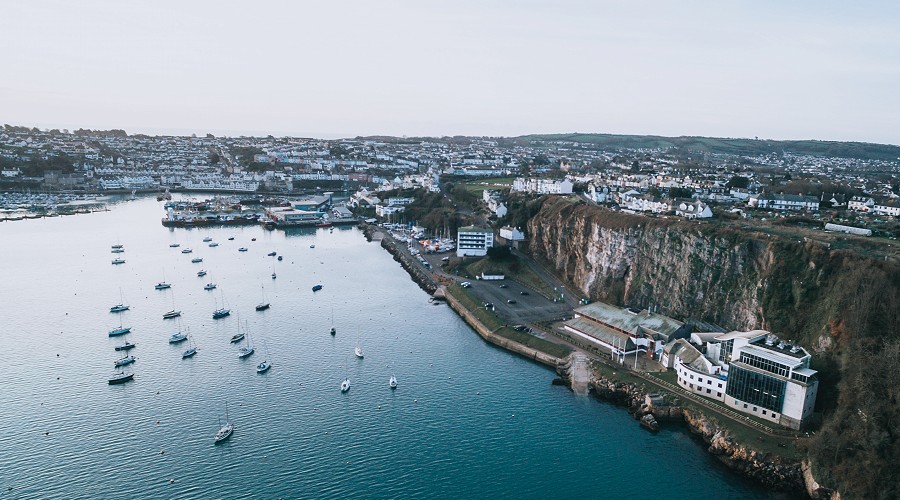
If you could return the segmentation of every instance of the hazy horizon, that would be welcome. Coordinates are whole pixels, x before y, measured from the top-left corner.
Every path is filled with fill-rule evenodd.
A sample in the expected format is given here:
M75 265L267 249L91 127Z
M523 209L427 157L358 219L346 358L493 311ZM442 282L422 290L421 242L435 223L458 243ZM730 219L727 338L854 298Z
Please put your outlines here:
M271 135L330 139L361 136L512 136L547 133L586 133L869 142L900 145L900 104L896 95L900 75L900 4L878 1L850 5L843 2L699 2L688 6L656 1L638 4L518 1L513 8L502 2L346 2L317 4L264 1L252 4L201 1L184 4L165 0L148 4L87 0L78 3L46 0L6 5L0 24L0 47L4 47L4 77L0 83L0 122L44 129L119 129L152 135Z

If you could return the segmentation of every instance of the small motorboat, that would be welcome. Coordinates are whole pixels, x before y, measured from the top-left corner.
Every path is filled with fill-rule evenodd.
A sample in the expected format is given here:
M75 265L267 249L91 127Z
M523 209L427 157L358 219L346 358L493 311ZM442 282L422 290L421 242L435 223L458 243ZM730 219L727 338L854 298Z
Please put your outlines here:
M276 252L274 251L273 251L269 253L268 252L267 256L276 256Z
M193 263L199 263L203 262L203 259L201 258L194 258L190 261Z
M315 292L316 292L322 289L323 287L323 285L319 284L317 284L312 287L312 291Z
M255 236L254 238L251 238L251 241L256 241L256 240Z
M232 236L227 238L229 241L232 241L236 238Z
M262 362L258 364L256 369L257 373L261 374L266 372L271 368L271 364L267 361L262 361Z
M249 250L245 247L241 247L237 250L240 252L246 252Z

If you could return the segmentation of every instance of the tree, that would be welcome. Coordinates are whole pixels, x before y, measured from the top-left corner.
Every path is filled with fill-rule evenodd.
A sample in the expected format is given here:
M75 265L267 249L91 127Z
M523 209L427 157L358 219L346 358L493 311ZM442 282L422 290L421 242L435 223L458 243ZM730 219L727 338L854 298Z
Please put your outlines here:
M497 261L506 260L512 256L511 251L509 247L504 245L505 246L494 246L487 249L487 256L489 260Z
M673 187L669 189L669 196L673 198L689 198L693 197L693 189L686 187Z
M749 186L750 179L743 176L735 175L726 183L726 187L730 188L734 188L745 189Z

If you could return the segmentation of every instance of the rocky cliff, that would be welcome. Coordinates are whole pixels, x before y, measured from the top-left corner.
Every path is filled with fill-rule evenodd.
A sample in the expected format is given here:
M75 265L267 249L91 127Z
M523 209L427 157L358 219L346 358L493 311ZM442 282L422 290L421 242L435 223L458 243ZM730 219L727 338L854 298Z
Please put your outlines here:
M900 267L896 254L887 254L871 240L860 241L853 250L792 235L789 227L767 233L746 231L724 225L629 215L565 199L550 199L528 223L530 252L590 299L621 305L657 308L662 313L681 319L697 318L731 329L766 329L814 350L813 368L820 370L820 387L817 410L824 414L824 423L809 447L811 467L820 481L857 497L886 498L900 496L900 474L893 469L900 455L900 433L892 422L900 421L900 325Z

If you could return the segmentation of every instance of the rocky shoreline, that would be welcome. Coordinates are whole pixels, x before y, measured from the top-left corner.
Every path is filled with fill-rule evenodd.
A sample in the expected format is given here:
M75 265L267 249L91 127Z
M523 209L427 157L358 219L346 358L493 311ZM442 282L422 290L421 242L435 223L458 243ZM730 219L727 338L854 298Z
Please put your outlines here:
M691 408L679 406L678 399L648 392L641 384L623 383L613 378L592 378L590 387L597 399L624 407L645 427L650 427L644 419L649 415L649 421L673 423L686 426L694 434L700 437L708 446L707 451L728 467L746 477L760 483L770 490L815 499L839 499L840 495L834 491L823 487L816 482L806 461L788 459L774 454L761 452L736 442L726 427L704 413ZM561 383L568 384L565 365L557 369L561 377Z

